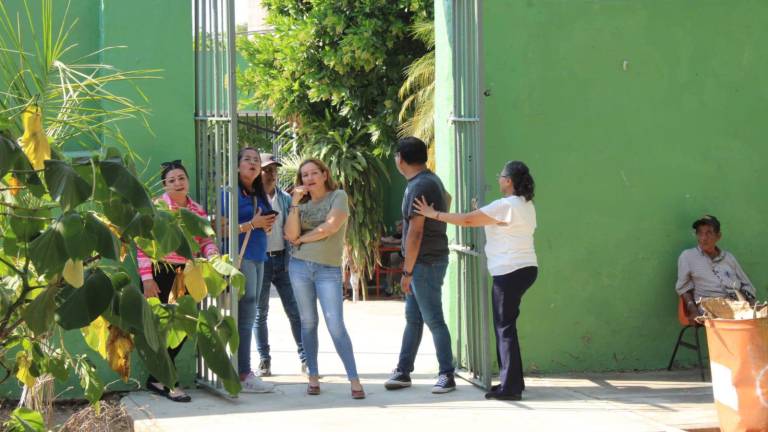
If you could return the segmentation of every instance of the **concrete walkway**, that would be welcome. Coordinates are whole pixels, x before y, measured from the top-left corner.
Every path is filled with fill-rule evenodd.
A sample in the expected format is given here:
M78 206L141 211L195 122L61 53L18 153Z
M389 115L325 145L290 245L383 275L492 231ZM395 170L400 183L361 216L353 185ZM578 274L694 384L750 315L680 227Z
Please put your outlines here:
M341 362L336 355L324 325L320 329L320 366L322 395L316 396L305 395L306 379L299 374L299 363L286 319L278 298L272 297L269 321L271 341L273 377L264 379L277 385L276 392L271 394L244 394L235 399L218 396L203 390L190 390L193 401L187 404L175 403L147 392L133 392L122 401L135 421L135 431L256 431L285 432L297 430L324 431L354 430L377 431L398 431L488 430L500 427L522 431L643 431L716 430L717 421L710 384L698 381L698 371L630 373L576 374L527 378L523 402L486 401L481 390L462 380L457 380L458 390L445 395L432 395L430 390L435 381L437 366L430 334L426 330L414 373L412 388L395 391L384 390L383 383L396 362L404 323L402 301L379 301L353 304L345 301L345 318L355 348L358 370L368 396L365 400L352 400Z

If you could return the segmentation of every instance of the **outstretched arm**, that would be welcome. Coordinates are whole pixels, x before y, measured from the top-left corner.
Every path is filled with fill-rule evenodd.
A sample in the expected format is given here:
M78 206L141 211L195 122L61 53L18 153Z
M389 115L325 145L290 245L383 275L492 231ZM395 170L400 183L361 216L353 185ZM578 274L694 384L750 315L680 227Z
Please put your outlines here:
M435 210L432 204L427 203L426 199L423 196L414 200L414 212L425 217L455 225L472 227L476 227L499 224L500 222L479 210L476 210L469 213L455 213L439 212Z

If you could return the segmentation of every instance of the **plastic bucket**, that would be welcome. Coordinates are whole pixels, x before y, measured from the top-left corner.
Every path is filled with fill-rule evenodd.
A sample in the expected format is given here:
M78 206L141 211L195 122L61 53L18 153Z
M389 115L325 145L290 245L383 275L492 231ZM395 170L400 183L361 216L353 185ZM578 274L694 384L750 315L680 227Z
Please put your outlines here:
M758 318L745 320L709 319L705 321L711 370L713 392L721 430L725 432L768 432L768 318Z

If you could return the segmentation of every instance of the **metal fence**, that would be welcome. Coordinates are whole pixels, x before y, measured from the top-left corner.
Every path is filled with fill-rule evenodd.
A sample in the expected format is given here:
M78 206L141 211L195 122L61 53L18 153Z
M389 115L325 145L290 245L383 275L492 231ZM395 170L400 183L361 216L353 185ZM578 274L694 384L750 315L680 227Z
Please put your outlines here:
M193 0L193 21L195 64L195 111L194 115L197 167L197 199L216 221L220 221L223 215L238 215L236 194L237 186L237 101L235 73L235 37L234 0ZM230 315L237 319L237 293L229 289L217 299L205 299L201 307L215 305L226 315ZM199 385L224 393L222 383L208 367L202 356L197 357L197 381ZM229 224L228 232L222 232L221 224L215 223L216 238L221 239L237 239L237 223ZM220 241L219 247L222 252L233 257L237 254L237 242ZM230 355L233 365L237 370L237 355Z
M476 208L484 199L485 183L483 174L482 123L480 96L482 75L480 68L480 23L479 2L475 0L453 0L453 29L454 53L453 62L454 96L453 114L450 119L454 134L454 153L456 172L455 185L457 208L463 211ZM462 376L477 385L489 390L491 381L491 367L489 319L490 308L488 279L484 255L480 253L485 243L483 230L456 226L456 243L449 247L456 253L458 264L458 341L457 360Z

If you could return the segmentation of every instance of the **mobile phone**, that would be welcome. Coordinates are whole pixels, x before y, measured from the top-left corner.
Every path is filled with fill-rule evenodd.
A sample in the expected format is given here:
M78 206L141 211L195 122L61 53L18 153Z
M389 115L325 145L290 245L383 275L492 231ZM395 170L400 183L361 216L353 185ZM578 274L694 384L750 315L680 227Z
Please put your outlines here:
M260 214L262 215L260 216L264 216L277 215L279 214L279 212L275 210L269 210Z

